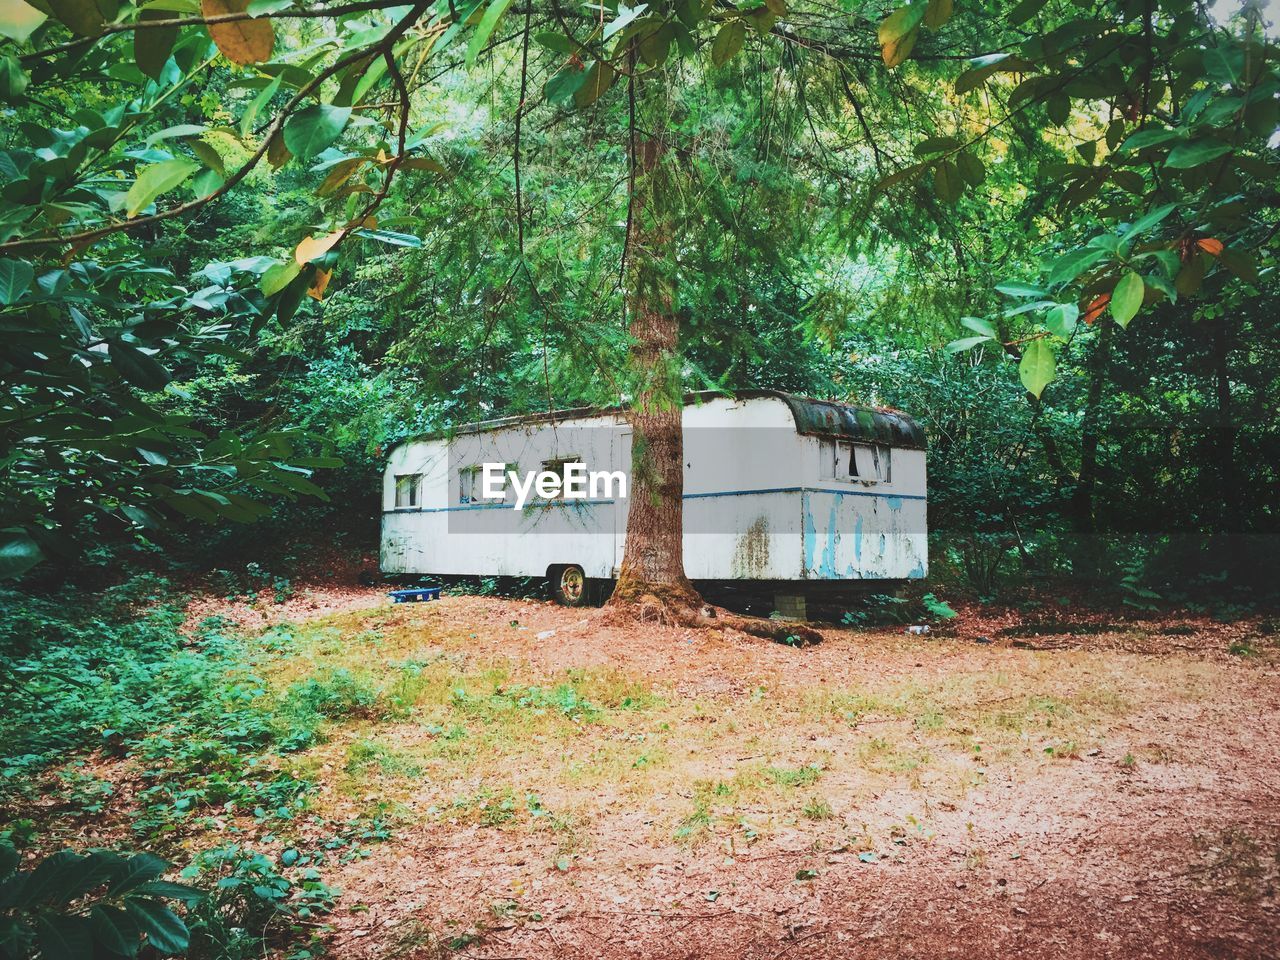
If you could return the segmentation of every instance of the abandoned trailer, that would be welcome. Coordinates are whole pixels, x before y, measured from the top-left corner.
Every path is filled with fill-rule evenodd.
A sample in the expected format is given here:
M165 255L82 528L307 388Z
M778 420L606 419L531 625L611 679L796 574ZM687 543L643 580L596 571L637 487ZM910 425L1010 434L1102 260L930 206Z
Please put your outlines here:
M773 597L780 613L803 616L805 604L859 592L885 592L896 583L927 575L925 437L919 426L903 413L850 406L772 391L746 391L731 397L715 393L691 394L684 403L684 561L687 574L701 589L745 589ZM556 599L571 606L587 602L589 582L615 579L625 550L632 435L624 409L584 408L466 425L446 433L405 440L391 451L384 478L381 565L384 573L402 575L548 577Z

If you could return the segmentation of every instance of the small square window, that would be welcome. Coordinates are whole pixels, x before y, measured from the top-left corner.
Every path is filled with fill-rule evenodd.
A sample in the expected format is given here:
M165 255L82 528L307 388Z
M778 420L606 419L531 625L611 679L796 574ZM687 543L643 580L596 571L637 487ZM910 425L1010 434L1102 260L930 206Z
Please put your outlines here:
M422 478L421 474L395 475L395 508L416 507L420 505L420 491Z
M558 475L561 479L560 494L550 499L559 499L563 497L563 493L568 465L575 464L582 465L583 461L579 455L573 455L542 462L542 471Z

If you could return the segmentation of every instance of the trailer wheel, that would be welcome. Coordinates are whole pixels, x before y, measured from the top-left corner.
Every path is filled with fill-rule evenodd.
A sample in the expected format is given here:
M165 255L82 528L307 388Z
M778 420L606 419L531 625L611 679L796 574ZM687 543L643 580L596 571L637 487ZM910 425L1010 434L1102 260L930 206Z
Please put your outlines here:
M557 603L567 607L578 607L586 605L588 598L587 580L583 570L579 565L570 564L553 568L550 575L551 592Z

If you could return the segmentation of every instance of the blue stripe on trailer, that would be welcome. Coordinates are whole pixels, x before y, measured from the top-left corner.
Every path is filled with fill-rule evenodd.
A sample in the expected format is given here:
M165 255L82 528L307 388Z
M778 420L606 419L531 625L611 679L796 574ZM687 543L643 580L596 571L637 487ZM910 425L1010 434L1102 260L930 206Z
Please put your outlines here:
M927 500L926 495L812 487L796 486L790 487L737 490L695 493L687 493L682 496L684 500L790 493L821 493L842 496L868 497L890 500ZM512 505L503 502L443 507L393 508L383 513L444 513L479 510L512 509ZM615 499L596 500L584 499L570 502L560 500L541 502L530 506L541 507L589 507L615 504Z

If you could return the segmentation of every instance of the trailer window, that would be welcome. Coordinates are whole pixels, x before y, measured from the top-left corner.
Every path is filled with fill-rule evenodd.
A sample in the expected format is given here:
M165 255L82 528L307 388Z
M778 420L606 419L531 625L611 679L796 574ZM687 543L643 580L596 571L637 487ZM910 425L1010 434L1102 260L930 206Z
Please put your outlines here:
M418 507L419 505L422 474L395 475L395 508Z
M458 500L459 504L500 503L505 501L509 483L509 472L518 472L518 464L514 463L504 463L503 477L499 486L501 494L491 498L485 498L483 466L477 465L460 468L458 472Z
M888 446L867 444L854 444L853 458L856 471L852 474L858 479L869 483L880 482L891 482L891 450Z
M551 499L561 499L563 495L564 484L566 475L566 467L570 464L583 464L580 454L559 458L548 460L542 462L542 471L558 475L561 480L560 493Z
M820 479L846 481L859 478L853 444L847 442L829 441L820 441Z

